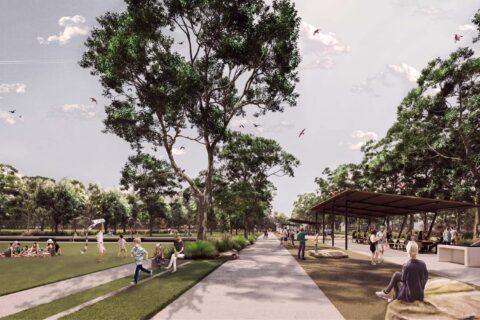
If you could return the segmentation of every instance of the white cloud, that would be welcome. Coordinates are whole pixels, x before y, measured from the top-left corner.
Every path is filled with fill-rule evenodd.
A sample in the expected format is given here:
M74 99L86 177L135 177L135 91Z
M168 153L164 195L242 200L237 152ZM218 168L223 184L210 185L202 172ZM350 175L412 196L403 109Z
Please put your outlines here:
M94 110L96 106L87 106L83 104L64 104L61 108L62 113L74 116L77 116L87 118L92 118L97 114Z
M335 56L342 55L350 52L352 50L349 46L342 43L336 38L334 33L328 32L321 30L315 34L314 33L318 28L302 20L300 27L300 45L304 62L302 66L303 69L310 69L319 68L330 69L335 66Z
M380 95L376 91L376 87L379 85L386 87L390 86L390 82L393 76L404 80L407 85L410 86L415 83L418 79L421 73L415 68L404 62L400 64L390 64L384 68L386 69L372 76L367 77L365 80L357 84L353 85L351 91L358 94L366 93L373 97L377 97Z
M429 5L421 4L422 1L416 0L392 0L391 3L400 7L406 8L411 10L412 14L416 15L427 16L437 19L447 18L450 17L450 11L437 6L433 6Z
M89 28L85 25L86 19L80 15L76 15L72 17L68 16L61 17L58 22L58 26L64 27L63 31L59 32L58 35L53 35L49 36L45 39L44 37L37 37L38 42L41 44L48 44L57 42L61 45L64 45L70 41L73 37L81 35L87 35Z
M13 125L16 123L16 119L15 118L11 113L0 110L0 121L4 123L5 124L9 125Z
M457 30L458 29L460 31L475 31L477 30L475 26L471 24L466 24L464 25L458 26Z
M180 149L174 148L172 150L172 154L175 155L179 156L187 154L185 153L187 152L183 149Z
M13 83L7 84L9 83L3 83L5 84L0 84L0 94L3 93L25 93L26 89L26 85L23 83Z
M352 132L351 136L355 141L351 142L349 145L349 149L352 150L360 150L362 146L366 144L368 141L373 140L377 140L378 138L378 134L374 132L370 131L368 131L356 130Z
M405 63L401 63L400 65L396 65L392 64L388 65L388 68L395 74L408 81L408 82L412 82L415 83L418 79L420 76L420 71L419 71L413 67Z

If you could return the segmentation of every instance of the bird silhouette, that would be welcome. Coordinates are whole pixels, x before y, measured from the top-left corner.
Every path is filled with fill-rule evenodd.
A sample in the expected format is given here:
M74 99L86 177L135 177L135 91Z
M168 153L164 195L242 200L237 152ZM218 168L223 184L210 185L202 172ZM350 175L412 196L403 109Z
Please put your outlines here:
M305 133L306 129L304 129L306 128L302 129L298 136L299 138L304 135L305 135Z
M96 104L97 104L97 100L93 97L90 98L91 102L92 102Z
M254 123L253 125L255 128L260 126L261 125L257 124Z
M460 41L463 36L461 35L455 34L454 37L454 41L455 43L459 41Z
M10 110L9 112L12 114L13 114L17 111L15 110Z
M181 45L185 42L183 40L182 42L178 42L179 45Z
M181 145L180 150L184 150L185 148L186 147L182 146Z
M315 29L313 33L314 36L320 32L322 30L320 29Z
M241 125L238 127L243 128L244 128L244 125Z
M22 115L19 115L20 120L22 117L23 119Z

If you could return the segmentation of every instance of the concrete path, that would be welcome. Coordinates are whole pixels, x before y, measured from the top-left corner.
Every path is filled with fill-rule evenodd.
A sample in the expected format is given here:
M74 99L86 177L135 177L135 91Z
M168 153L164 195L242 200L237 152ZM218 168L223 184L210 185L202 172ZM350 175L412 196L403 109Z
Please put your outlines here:
M456 280L469 283L480 286L480 268L466 267L460 264L445 262L441 262L437 261L437 254L419 254L418 258L422 260L426 263L429 272L434 273L440 276L447 277ZM386 261L397 264L402 265L408 260L406 252L398 250L387 250L384 256ZM353 243L349 241L348 246L349 250L354 252L371 256L368 245ZM343 242L342 245L338 245L339 249L343 247Z
M21 291L16 293L0 296L0 318L43 304L98 286L127 276L132 275L135 267L133 263L122 266L109 269L78 277L34 288Z
M321 319L325 320L344 319L340 313L286 249L280 246L277 239L273 235L267 240L259 239L256 244L241 251L239 260L228 261L156 315L153 319L164 320L176 319L180 320L195 319L253 319Z

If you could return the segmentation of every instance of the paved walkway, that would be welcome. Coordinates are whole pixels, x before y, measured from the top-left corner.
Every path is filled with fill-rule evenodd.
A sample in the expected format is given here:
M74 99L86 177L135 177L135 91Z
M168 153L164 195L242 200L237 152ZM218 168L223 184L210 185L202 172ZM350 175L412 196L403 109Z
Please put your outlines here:
M42 286L7 295L0 296L0 318L9 315L43 304L48 303L54 300L98 286L133 274L134 264L128 264L122 266L105 270L82 276Z
M419 254L418 258L426 262L429 271L438 275L460 281L469 283L480 286L480 268L466 267L460 264L445 262L441 262L437 261L437 254ZM389 250L385 252L385 261L401 265L405 263L408 259L406 252L398 250ZM371 254L368 245L353 243L349 241L348 246L349 250L362 254L368 255L370 258ZM343 243L338 245L339 248L343 248Z
M152 318L162 320L179 319L183 320L192 319L198 320L203 319L311 319L344 319L340 313L286 249L280 246L278 240L272 236L267 240L258 240L256 244L241 251L239 260L228 261Z

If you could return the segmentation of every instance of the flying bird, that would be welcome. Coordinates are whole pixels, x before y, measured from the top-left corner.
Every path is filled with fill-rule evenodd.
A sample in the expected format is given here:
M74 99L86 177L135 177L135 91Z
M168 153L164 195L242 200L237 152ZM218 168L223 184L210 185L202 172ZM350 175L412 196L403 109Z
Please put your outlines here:
M243 128L244 128L244 125L241 125L238 127Z
M461 35L455 34L454 37L454 41L455 43L459 41L460 41L463 36Z
M304 135L305 135L305 133L306 129L304 129L306 128L302 129L298 136L299 138Z
M184 150L185 148L186 147L182 146L181 145L180 150Z
M93 97L90 98L91 102L92 102L96 104L97 104L97 100Z
M255 128L261 126L258 124L253 123L253 124Z
M178 43L179 45L183 45L184 41Z
M23 118L22 115L19 115L19 118Z
M314 36L320 32L322 30L320 29L315 29L313 33L313 37Z
M17 111L15 110L10 110L9 112L12 114L13 114Z

